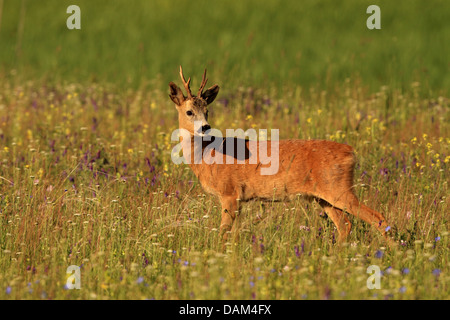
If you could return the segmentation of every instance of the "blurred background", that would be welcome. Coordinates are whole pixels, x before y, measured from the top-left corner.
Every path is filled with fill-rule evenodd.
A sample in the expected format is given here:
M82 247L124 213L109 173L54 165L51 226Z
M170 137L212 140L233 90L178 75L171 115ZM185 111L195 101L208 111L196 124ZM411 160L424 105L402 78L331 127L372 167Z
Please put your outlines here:
M382 1L348 0L344 1L285 1L273 0L223 1L141 0L115 1L98 0L94 1L80 0L62 1L0 0L0 77L5 78L14 77L19 81L30 79L44 79L49 82L107 82L126 87L138 87L150 79L153 86L165 89L169 81L178 80L178 66L182 63L188 76L200 77L204 67L208 68L210 81L220 83L230 89L240 85L251 85L263 88L274 87L317 86L328 90L348 78L358 79L371 90L377 90L384 85L397 88L408 87L417 80L425 90L448 92L450 85L449 69L450 65L450 2L446 0L420 1L416 0ZM376 3L381 9L381 30L370 30L366 27L367 7ZM69 30L66 26L67 6L77 4L81 10L81 30Z

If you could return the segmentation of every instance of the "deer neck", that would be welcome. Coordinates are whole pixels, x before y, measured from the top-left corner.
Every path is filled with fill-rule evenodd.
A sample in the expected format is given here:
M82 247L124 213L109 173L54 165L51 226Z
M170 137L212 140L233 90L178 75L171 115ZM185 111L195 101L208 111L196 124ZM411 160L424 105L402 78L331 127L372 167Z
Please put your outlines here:
M203 160L202 158L204 149L207 145L201 137L195 137L193 134L188 137L180 137L181 141L181 145L183 150L183 155L196 176L198 177L201 171L201 168L203 164Z

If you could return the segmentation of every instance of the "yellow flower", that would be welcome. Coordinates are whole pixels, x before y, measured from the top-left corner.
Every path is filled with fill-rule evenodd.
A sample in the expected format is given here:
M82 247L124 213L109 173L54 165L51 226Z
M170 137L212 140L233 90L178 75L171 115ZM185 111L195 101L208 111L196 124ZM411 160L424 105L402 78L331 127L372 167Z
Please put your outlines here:
M129 154L132 154L133 153L133 149L132 148L128 148L128 150L127 150Z
M7 154L9 152L9 148L5 146L4 149L4 150Z
M414 144L417 142L417 138L415 137L411 139L411 143Z
M246 120L250 120L253 119L253 116L249 114L248 116L247 114Z
M311 124L312 120L311 118L308 118L307 121L308 124Z
M422 136L424 141L426 141L428 136L427 134L423 134L423 136Z

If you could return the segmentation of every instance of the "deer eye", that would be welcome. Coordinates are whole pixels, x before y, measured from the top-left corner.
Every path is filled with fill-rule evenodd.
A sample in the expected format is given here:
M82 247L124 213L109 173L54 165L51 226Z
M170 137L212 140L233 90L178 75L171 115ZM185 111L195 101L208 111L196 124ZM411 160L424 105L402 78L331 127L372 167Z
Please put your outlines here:
M190 110L189 109L186 113L188 116L192 116L193 114L194 113Z

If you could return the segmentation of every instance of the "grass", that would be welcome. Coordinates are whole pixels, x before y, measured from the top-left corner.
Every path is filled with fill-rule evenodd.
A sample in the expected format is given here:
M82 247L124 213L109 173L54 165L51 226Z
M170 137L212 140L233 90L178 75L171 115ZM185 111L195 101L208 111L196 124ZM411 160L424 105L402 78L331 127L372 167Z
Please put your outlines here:
M280 137L325 138L351 144L357 149L356 192L369 205L380 210L397 230L396 236L402 244L396 249L388 250L377 232L358 220L353 218L353 230L348 243L342 247L333 243L336 231L333 224L321 214L319 206L298 199L293 202L266 204L263 211L258 202L244 205L241 236L238 244L230 243L222 253L219 234L220 208L217 199L204 193L188 167L172 165L169 154L176 143L170 141L170 132L177 127L176 110L164 93L133 90L122 92L113 87L94 85L88 87L73 85L52 87L30 81L22 87L2 86L0 135L3 145L0 155L2 160L0 186L0 248L0 298L103 299L298 299L345 298L448 299L449 260L448 181L449 155L448 98L425 99L417 95L420 84L414 84L409 95L385 88L374 95L366 95L357 84L347 81L338 95L311 91L308 97L293 94L281 100L267 100L264 90L241 88L228 102L233 108L225 107L225 96L211 107L211 123L218 128L281 128ZM64 290L69 265L81 266L82 290ZM378 265L384 273L380 290L368 290L366 285L368 265ZM386 102L390 98L394 112L385 114Z
M163 1L120 3L77 1L82 13L81 31L69 31L65 26L67 4L55 1L45 6L29 1L0 1L0 182L0 299L449 299L449 203L450 129L448 87L448 4L442 0L426 6L421 1L380 2L383 29L371 32L365 26L367 2L306 2L301 6L277 1L240 3ZM358 153L354 187L359 197L388 218L400 245L390 249L374 229L352 216L353 229L347 244L335 245L336 230L317 205L298 199L290 203L244 204L240 240L221 250L219 201L204 192L188 167L171 163L171 132L178 127L176 111L168 96L167 82L177 81L179 63L197 86L203 67L208 66L210 83L218 83L222 90L210 110L210 124L215 128L249 128L280 129L280 138L328 139L352 145ZM81 266L81 290L66 289L69 265ZM382 270L381 289L367 289L368 266L377 265Z
M188 72L201 73L206 65L210 70L210 78L227 85L230 89L240 85L253 85L266 88L294 88L298 85L307 87L319 85L328 90L333 90L337 82L342 82L349 77L360 76L373 92L383 85L405 89L414 81L420 81L424 89L430 91L448 90L450 86L448 57L450 38L450 28L447 20L450 10L447 0L435 0L429 3L418 0L378 1L381 11L381 30L368 30L366 8L374 2L351 0L343 4L332 1L307 1L302 3L270 0L261 5L254 0L237 3L230 1L197 1L193 3L178 0L169 2L158 0L147 3L135 0L126 2L76 0L81 10L81 30L68 30L66 26L68 3L51 0L44 6L37 2L4 0L0 31L0 66L8 76L12 69L25 81L31 78L43 78L54 83L66 81L86 83L92 81L117 83L124 87L138 87L146 80L161 79L155 83L162 90L176 75L176 66L183 64Z

